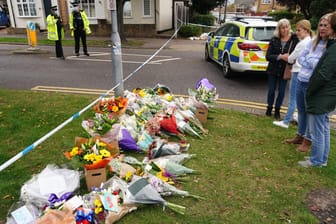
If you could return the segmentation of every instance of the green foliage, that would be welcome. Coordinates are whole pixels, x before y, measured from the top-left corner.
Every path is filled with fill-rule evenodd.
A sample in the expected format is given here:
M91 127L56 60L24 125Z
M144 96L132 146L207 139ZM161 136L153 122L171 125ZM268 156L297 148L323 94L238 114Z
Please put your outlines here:
M190 25L182 25L178 33L178 35L185 38L195 36L200 36L202 32L202 28L200 26Z
M296 14L287 10L280 10L278 11L270 12L268 15L272 17L277 21L283 18L287 18L288 20L292 20L295 16Z
M219 0L192 0L192 10L198 13L203 14L208 14L210 11L211 10L217 6L218 5L217 1Z
M313 17L317 17L319 18L328 13L332 12L336 10L336 1L324 0L312 1L312 2L310 6L310 10Z
M201 15L203 14L198 14L194 16L193 17L192 19L193 23L209 26L213 26L215 19L215 17L211 14Z
M311 20L312 27L313 29L317 29L317 26L320 18L324 15L328 13L333 12L336 10L336 1L322 0L318 0L320 1L312 1L311 6L310 4L310 9L312 16Z

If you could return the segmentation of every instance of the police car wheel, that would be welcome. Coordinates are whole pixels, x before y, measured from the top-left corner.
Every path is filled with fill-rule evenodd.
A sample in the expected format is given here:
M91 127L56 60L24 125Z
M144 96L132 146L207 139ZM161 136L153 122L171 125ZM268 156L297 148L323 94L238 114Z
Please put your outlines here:
M205 60L208 61L210 61L209 53L207 44L205 47L205 53L204 57L205 55Z
M225 54L223 58L223 62L222 69L223 75L225 78L229 78L231 74L231 71L229 58L227 54Z

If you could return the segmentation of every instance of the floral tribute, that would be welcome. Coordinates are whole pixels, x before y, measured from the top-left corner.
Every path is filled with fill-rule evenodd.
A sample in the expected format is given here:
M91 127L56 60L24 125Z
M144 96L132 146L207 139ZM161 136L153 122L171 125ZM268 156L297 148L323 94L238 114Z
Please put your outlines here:
M187 141L186 135L199 138L208 133L195 113L198 103L208 107L214 104L218 96L216 89L207 79L200 79L195 90L188 89L191 96L187 99L173 96L169 88L159 84L153 88L136 89L131 92L126 90L123 96L117 97L103 98L94 107L95 117L86 120L82 125L83 129L92 137L88 138L76 138L74 147L63 154L72 162L73 168L84 168L88 170L104 168L107 166L110 178L98 187L93 187L87 194L73 196L74 189L67 188L69 184L65 184L63 191L70 192L65 195L52 194L47 204L43 201L26 201L37 206L43 216L37 218L36 223L41 224L52 218L61 217L60 223L93 224L111 224L116 222L126 215L139 208L143 205L159 204L179 214L185 214L186 207L168 201L167 196L176 195L198 199L203 199L202 197L177 188L186 180L188 174L197 174L197 171L188 167L183 163L196 155L188 153L190 145ZM131 153L143 153L144 158L141 162L136 158L131 156ZM170 141L172 139L178 140L179 142ZM124 153L120 155L119 149ZM42 210L48 207L48 211ZM25 198L29 198L28 194Z
M119 114L124 112L127 106L128 99L123 97L113 97L109 98L103 98L99 103L94 106L94 109L96 113L102 113L102 114L106 113Z
M218 98L218 95L216 91L216 87L210 83L208 79L204 78L203 78L199 80L196 85L196 89L193 89L189 88L188 91L189 95L195 98L195 100L207 104L207 106L213 106L215 102Z
M110 144L102 141L98 138L93 138L87 139L81 138L77 138L77 144L73 147L71 151L68 151L64 153L67 158L74 161L73 165L78 168L78 165L83 165L87 170L95 169L104 168L109 162L113 157L119 153L118 149Z

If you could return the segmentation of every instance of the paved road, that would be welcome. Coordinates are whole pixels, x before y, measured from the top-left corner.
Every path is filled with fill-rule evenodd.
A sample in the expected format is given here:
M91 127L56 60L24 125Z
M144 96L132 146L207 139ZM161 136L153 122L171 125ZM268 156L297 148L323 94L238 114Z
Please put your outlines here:
M264 114L267 88L267 76L260 74L240 74L231 79L222 78L221 68L212 62L207 62L203 59L204 49L204 41L175 39L169 42L165 39L142 39L145 43L142 47L137 49L123 48L123 75L127 79L124 83L124 89L130 90L137 87L152 87L159 83L169 86L175 94L187 94L188 88L193 88L196 82L203 77L208 78L216 87L221 99L220 105L259 114ZM104 90L110 89L112 85L111 49L107 47L103 48L89 48L91 56L73 57L73 47L63 47L66 57L65 61L54 59L54 46L40 46L41 53L35 54L31 52L27 53L28 46L22 45L12 45L0 44L0 87L18 89L44 89L40 86L45 86L51 90L60 90L60 88L75 88ZM163 46L165 46L148 64L142 67L135 74L131 74ZM284 105L288 102L286 97Z

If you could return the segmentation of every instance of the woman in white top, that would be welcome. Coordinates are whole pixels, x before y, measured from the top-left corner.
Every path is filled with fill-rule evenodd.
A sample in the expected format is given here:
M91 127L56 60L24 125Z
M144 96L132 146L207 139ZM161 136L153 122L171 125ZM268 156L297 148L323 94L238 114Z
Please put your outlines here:
M279 121L274 121L273 124L280 127L287 128L289 127L289 124L292 119L297 106L296 105L296 92L297 76L301 66L297 60L300 52L306 47L307 43L311 40L313 33L311 29L311 23L307 20L300 20L296 25L296 33L300 41L296 46L293 52L289 55L288 53L280 55L281 59L288 62L289 64L293 64L289 92L289 99L287 112L283 120Z

